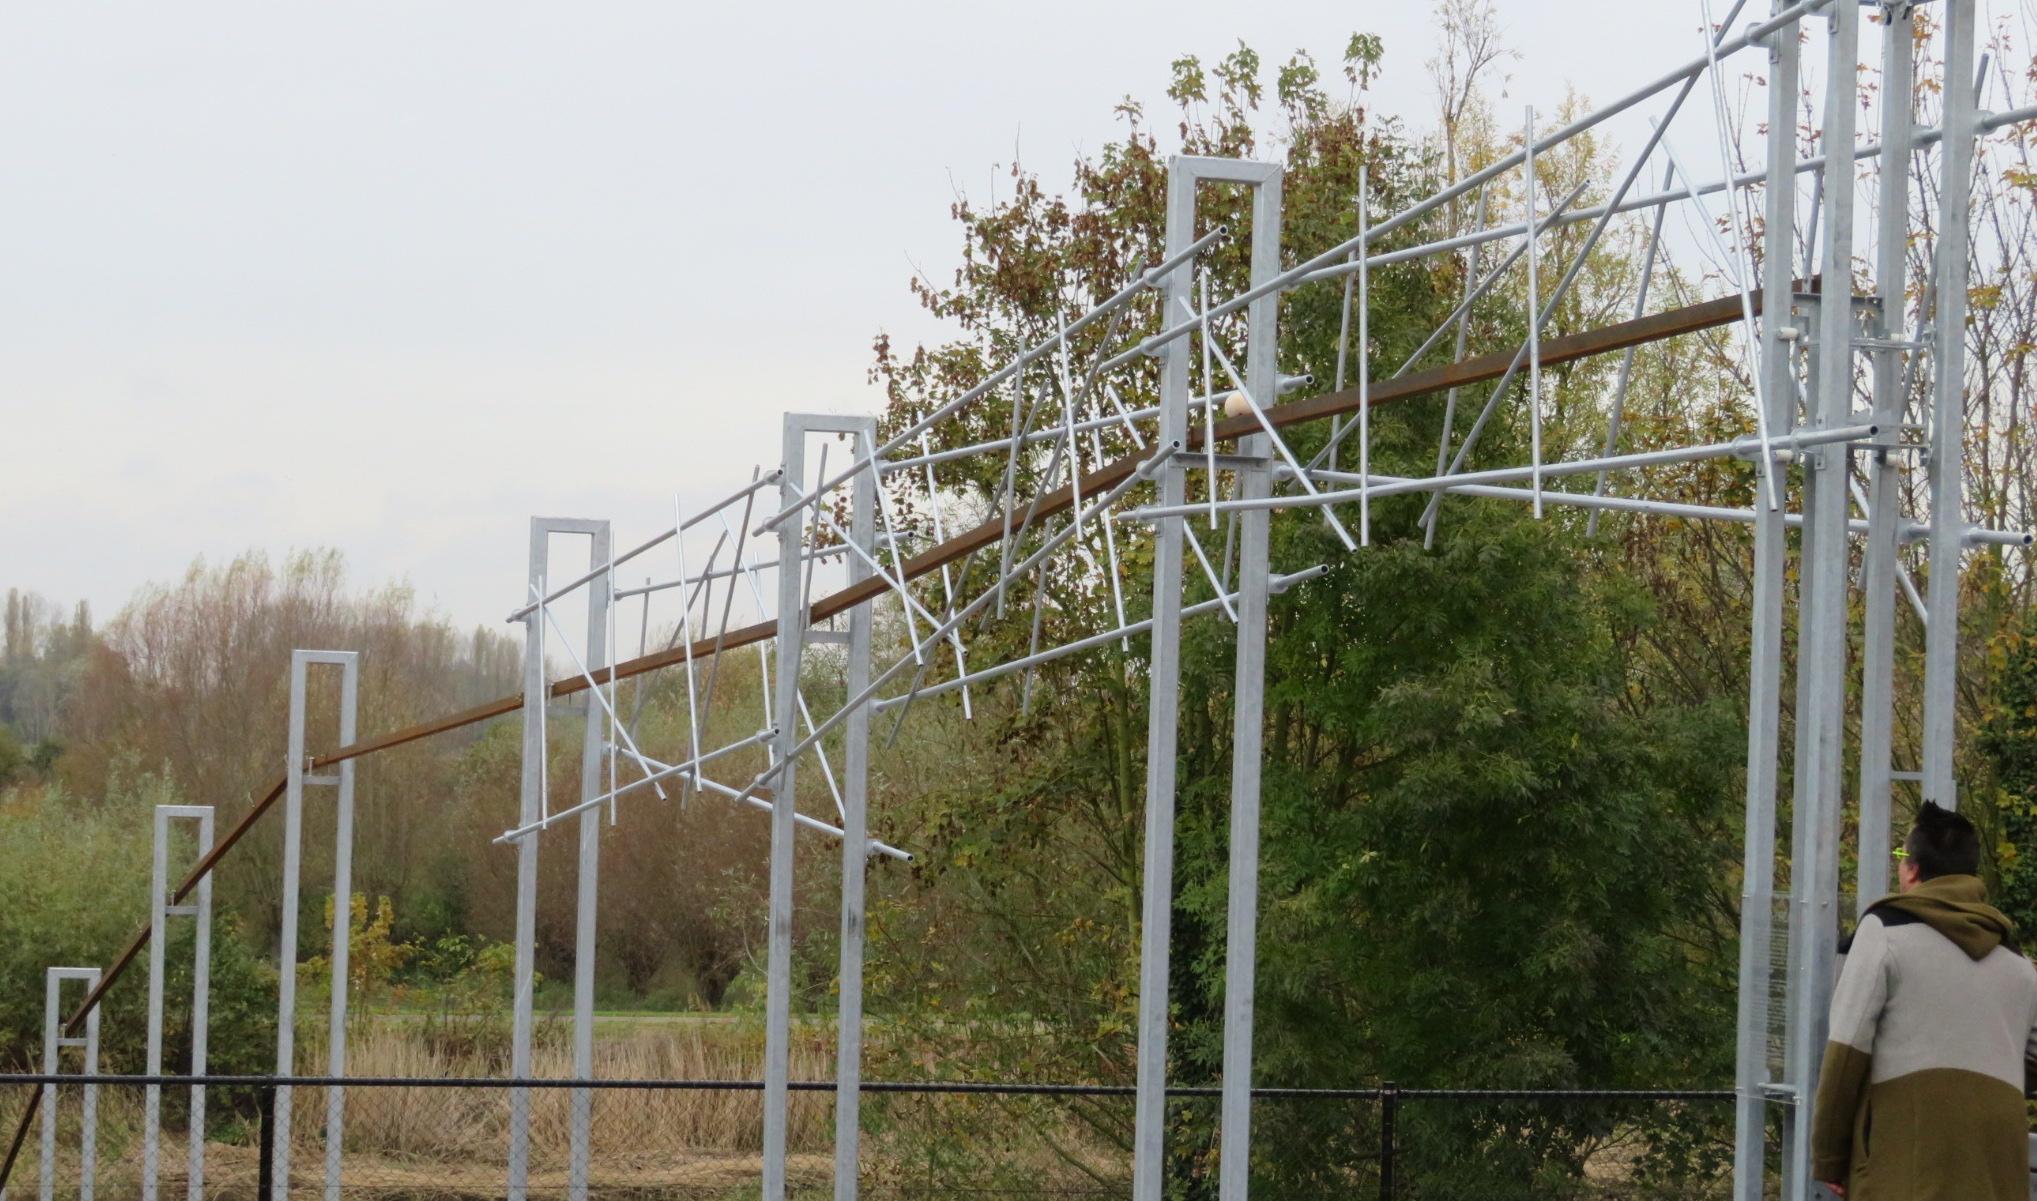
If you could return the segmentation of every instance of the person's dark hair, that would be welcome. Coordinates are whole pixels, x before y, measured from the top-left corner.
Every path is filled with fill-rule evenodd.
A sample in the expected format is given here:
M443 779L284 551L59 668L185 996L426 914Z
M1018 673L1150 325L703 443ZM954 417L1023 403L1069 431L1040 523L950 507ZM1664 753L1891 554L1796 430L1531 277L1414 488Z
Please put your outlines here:
M1927 801L1919 811L1914 826L1904 844L1923 881L1950 874L1978 874L1980 857L1979 835L1972 821L1957 813Z

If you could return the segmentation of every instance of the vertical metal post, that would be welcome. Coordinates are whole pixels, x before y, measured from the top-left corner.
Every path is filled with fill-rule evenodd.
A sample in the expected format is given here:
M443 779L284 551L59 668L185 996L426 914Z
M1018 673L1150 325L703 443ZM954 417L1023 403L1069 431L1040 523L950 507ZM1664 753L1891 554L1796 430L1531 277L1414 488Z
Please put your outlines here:
M1796 1181L1808 1167L1791 1158L1800 1119L1808 1129L1806 1093L1797 1071L1799 993L1810 975L1802 967L1805 945L1799 937L1804 927L1799 890L1814 890L1809 882L1816 824L1804 794L1806 764L1811 760L1814 723L1806 717L1809 691L1804 666L1816 652L1816 635L1807 576L1823 531L1815 518L1819 502L1813 486L1816 459L1803 459L1802 521L1799 527L1796 652L1799 668L1792 704L1796 715L1793 752L1791 843L1787 861L1791 866L1791 890L1785 895L1787 947L1781 1065L1782 1091L1789 1103L1781 1115L1780 1196L1787 1199L1803 1196ZM1799 331L1811 331L1818 325L1821 297L1809 294L1799 297L1790 320ZM1815 352L1804 355L1805 395L1816 399L1820 394L1820 369ZM1811 256L1815 256L1819 206L1814 202L1811 224ZM1814 399L1805 420L1815 417Z
M1900 350L1886 344L1872 354L1872 375L1875 423L1881 431L1868 453L1868 529L1863 548L1864 625L1863 629L1856 901L1858 915L1888 890L1894 726L1894 654L1901 480L1890 449L1899 443L1906 405ZM1883 26L1881 144L1877 240L1877 285L1881 301L1872 332L1884 342L1900 338L1906 326L1907 172L1912 150L1913 0L1895 0L1882 5Z
M1939 231L1936 259L1931 446L1928 469L1931 503L1923 732L1923 800L1951 809L1958 805L1954 773L1957 733L1956 694L1960 564L1965 534L1963 485L1964 374L1972 177L1977 102L1973 87L1977 15L1974 0L1946 0Z
M591 806L579 814L576 901L573 1046L573 1075L580 1080L593 1079L594 998L597 938L599 854L602 825L600 806ZM587 1195L592 1101L590 1089L576 1088L570 1098L569 1201L584 1201ZM586 647L584 663L590 674L608 664L611 574L604 570L586 584ZM604 744L601 703L595 688L585 690L580 786L580 801L589 802L602 793ZM591 522L590 569L610 562L613 553L610 521ZM684 604L687 594L683 584L679 593Z
M294 651L289 689L289 713L279 927L277 1047L274 1074L286 1077L294 1072L295 997L303 800L306 748L301 716L305 705L306 680L303 668ZM276 1175L272 1201L286 1201L288 1189L291 1089L287 1084L276 1088L271 1134Z
M529 1079L532 1063L533 1007L536 904L539 838L525 837L517 845L512 1001L512 1036L510 1074L513 1079ZM544 613L541 605L525 615L524 687L520 765L519 826L540 820L546 788L545 707L549 699L546 678ZM528 1171L530 1094L527 1087L510 1088L506 1201L525 1201ZM549 532L543 520L533 517L529 527L527 599L535 599L544 586Z
M208 872L201 876L195 890L194 962L190 1017L191 1031L190 1073L195 1077L207 1073L209 1049L209 974L211 953L213 874ZM188 1201L203 1201L206 1137L206 1090L202 1084L189 1086L188 1114ZM211 806L194 806L203 811L199 820L196 856L201 861L212 849L216 829Z
M1776 814L1784 594L1787 545L1784 512L1768 507L1759 493L1754 503L1754 580L1751 601L1749 710L1737 1005L1734 1201L1762 1201L1765 1194L1767 1131L1767 1045L1775 868ZM1769 39L1769 99L1761 363L1769 429L1787 433L1794 419L1794 369L1788 343L1781 334L1790 314L1796 218L1794 106L1799 76L1798 24L1792 21ZM1773 461L1761 464L1764 473L1781 470ZM1776 10L1789 0L1771 0Z
M1142 887L1133 1180L1133 1201L1162 1201L1165 1094L1169 1013L1168 970L1173 874L1183 518L1170 515L1159 520L1154 536L1153 599L1150 641L1148 750ZM1163 348L1158 444L1162 449L1186 447L1190 362L1188 340L1178 337ZM1194 238L1198 160L1179 155L1169 158L1165 253L1169 258L1181 253ZM1191 305L1192 267L1184 262L1164 278L1162 310L1171 319ZM1175 453L1158 472L1158 504L1173 510L1185 502L1185 469Z
M1811 1105L1823 1049L1836 949L1839 821L1842 813L1848 616L1848 449L1837 444L1807 453L1797 709L1800 754L1797 763L1793 840L1803 851L1792 861L1791 996L1788 1081L1797 1091L1797 1115L1786 1156L1791 1201L1810 1197ZM1821 267L1824 283L1813 352L1817 372L1808 423L1814 428L1835 428L1851 422L1855 322L1851 294L1854 211L1854 166L1850 155L1830 154L1823 187L1827 210ZM1843 2L1827 10L1830 22L1824 118L1824 145L1841 148L1855 144L1859 8Z
M87 1012L85 1037L67 1037L62 1034L61 994L64 982L79 981L87 995L98 986L102 971L95 967L51 967L46 970L43 1066L43 1075L53 1076L59 1073L61 1048L82 1047L84 1057L80 1074L87 1078L97 1075L99 1017L100 1009L97 1005ZM79 1190L80 1201L92 1201L96 1162L96 1086L87 1082L81 1089L81 1136ZM39 1201L53 1201L57 1134L58 1086L45 1083L39 1188Z
M150 933L145 1048L145 1073L150 1076L161 1075L166 946L168 935L165 892L168 887L167 845L170 827L162 810L166 806L158 806L152 822L151 880L149 916ZM160 1128L160 1086L152 1083L144 1087L143 1158L140 1188L141 1201L156 1201Z
M545 659L548 607L539 603L525 615L524 698L519 821L524 826L542 819L547 795L546 715L549 693ZM526 1080L532 1075L538 837L518 839L518 856L510 1076ZM595 905L598 881L598 808L581 813L577 893L574 1032L575 1072L583 1078L591 1075L592 1000ZM539 599L548 578L550 536L555 533L591 537L590 565L600 566L610 559L610 526L606 520L534 517L530 520L526 600ZM511 1088L506 1190L509 1201L523 1201L528 1191L530 1092L526 1085ZM605 663L609 579L605 571L588 584L588 665ZM590 688L584 702L586 720L582 759L581 800L591 799L599 787L601 732L596 716L599 702ZM584 1090L573 1090L571 1127L574 1201L584 1194L584 1163L590 1102Z
M338 1079L346 1074L347 1011L350 974L352 845L354 812L355 760L340 762L336 776L327 778L337 786L334 852L333 920L330 962L331 970L327 1066L328 1076ZM340 1201L344 1113L344 1088L329 1084L326 1094L324 1201ZM359 654L347 653L342 661L342 678L338 738L341 746L351 745L357 737Z
M869 856L868 816L869 706L858 706L844 723L843 818L836 1092L835 1201L855 1201L858 1192L865 916L865 870ZM850 610L845 695L853 698L868 687L871 671L872 601ZM874 558L876 537L875 518L880 481L875 466L854 478L850 537ZM878 442L874 417L853 420L863 453L873 453ZM869 577L868 560L850 554L848 579L851 586Z
M784 1201L786 1194L786 1162L789 1086L789 1027L796 779L794 749L798 744L799 681L806 621L801 583L807 515L804 510L779 524L776 705L779 721L773 747L777 770L771 808L762 1201ZM793 414L786 414L783 430L780 493L783 507L797 505L803 490L805 425Z
M213 809L208 806L160 805L155 808L152 823L150 946L145 1057L145 1074L162 1075L166 944L169 916L189 915L196 919L192 1007L192 1075L204 1074L207 991L209 972L210 872L201 878L198 901L188 906L172 904L167 854L172 821L183 819L197 822L197 855L202 858L210 849L213 835ZM143 1201L154 1201L158 1186L160 1127L160 1086L152 1083L144 1088L143 1157L140 1191ZM191 1086L189 1194L194 1201L202 1194L203 1115L202 1086Z
M1269 510L1261 508L1240 514L1231 810L1227 907L1219 1183L1219 1201L1246 1201L1250 1179L1251 1116L1264 689L1269 593ZM1281 270L1282 174L1276 164L1227 163L1222 171L1205 169L1205 176L1253 186L1251 287L1259 287ZM1277 389L1278 294L1255 300L1248 308L1246 382L1253 399L1274 397ZM1252 501L1271 495L1272 442L1265 433L1239 439L1238 496ZM1361 341L1360 372L1370 369ZM1361 304L1369 302L1369 289L1361 288ZM1360 311L1361 340L1368 323Z
M274 1123L276 1086L263 1086L258 1089L258 1137L259 1143L257 1197L267 1197L273 1193L275 1180L274 1169Z
M97 1086L88 1080L99 1075L99 1039L101 1008L95 1005L88 1011L83 1046L84 1059L81 1073L88 1081L81 1088L80 1153L80 1201L93 1201L95 1188L97 1137ZM98 987L101 977L100 969L94 968L83 978L86 994Z
M1381 1089L1379 1201L1392 1201L1396 1193L1397 1112L1399 1101L1399 1091L1395 1082L1384 1082Z
M311 775L306 740L308 670L313 665L330 665L342 668L339 722L342 745L353 740L358 692L359 653L297 649L291 655L280 937L276 1075L294 1074L295 993L301 873L304 788L308 784L337 786L334 911L332 939L333 997L329 1067L335 1075L343 1071L345 1002L351 899L351 840L354 762L343 761L335 774ZM285 1201L290 1181L292 1090L288 1084L277 1086L274 1131L274 1201ZM336 1149L340 1144L339 1116L344 1098L336 1087L327 1089L326 1135L328 1194L337 1175Z

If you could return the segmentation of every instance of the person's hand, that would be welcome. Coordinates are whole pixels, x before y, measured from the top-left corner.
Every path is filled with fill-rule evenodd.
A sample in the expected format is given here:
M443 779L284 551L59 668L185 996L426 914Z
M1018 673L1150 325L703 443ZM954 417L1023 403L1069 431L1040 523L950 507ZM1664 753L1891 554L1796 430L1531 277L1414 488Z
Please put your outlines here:
M1846 1197L1847 1191L1844 1182L1825 1182L1825 1186L1836 1196L1840 1198Z

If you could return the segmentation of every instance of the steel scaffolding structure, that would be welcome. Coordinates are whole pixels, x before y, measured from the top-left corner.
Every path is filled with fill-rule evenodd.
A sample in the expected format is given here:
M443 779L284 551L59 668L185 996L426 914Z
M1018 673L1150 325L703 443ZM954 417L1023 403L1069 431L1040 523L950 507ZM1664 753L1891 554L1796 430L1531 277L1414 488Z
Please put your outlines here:
M349 717L337 749L312 757L303 743L304 664L345 662L350 715L355 657L343 652L297 652L287 777L202 859L168 901L181 903L277 799L287 796L286 904L294 913L302 786L333 782L342 798L337 871L345 881L352 762L368 754L522 710L523 776L517 825L498 838L518 854L512 1075L530 1072L539 840L570 817L579 829L573 1040L576 1077L593 1077L593 985L601 812L644 790L706 793L770 815L763 1198L785 1201L796 831L838 838L842 859L834 1193L857 1196L864 870L869 856L910 857L870 833L871 719L985 685L1075 653L1145 638L1149 697L1133 1199L1162 1197L1170 926L1182 620L1221 611L1236 631L1219 1187L1223 1201L1246 1201L1249 1187L1262 717L1268 604L1328 566L1271 562L1273 515L1300 508L1354 554L1370 543L1376 503L1422 493L1426 539L1436 539L1448 496L1519 501L1538 517L1560 507L1753 525L1753 573L1739 976L1734 1197L1759 1201L1778 1162L1786 1199L1810 1197L1808 1130L1839 923L1853 546L1862 561L1858 895L1862 906L1885 889L1893 781L1914 777L1922 798L1953 807L1959 562L1971 545L2029 545L2028 533L1974 529L1963 516L1961 444L1970 188L1976 140L2037 112L1980 113L1974 88L1976 0L1941 0L1944 116L1937 129L1918 129L1907 88L1885 87L1878 143L1857 139L1862 6L1847 0L1784 0L1739 28L1740 0L1690 61L1609 105L1545 132L1528 113L1518 150L1382 220L1371 219L1360 183L1356 236L1302 258L1281 247L1282 167L1269 163L1181 156L1169 160L1164 256L969 388L883 437L876 419L788 413L780 462L628 550L613 552L606 520L532 519L528 593L508 617L526 628L524 692L434 722L355 743ZM1621 414L1638 349L1704 329L1733 334L1753 434L1724 442L1622 452ZM1374 273L1398 264L1467 256L1464 301L1397 372L1375 376L1369 332ZM1602 454L1583 460L1544 457L1544 371L1609 352L1623 354ZM1631 318L1597 330L1553 336L1547 328L1603 237L1625 213L1650 223ZM1537 185L1534 162L1614 116L1655 104L1650 131L1605 202L1585 210ZM1279 304L1294 291L1341 288L1344 332L1333 389L1310 396L1308 376L1280 374ZM1655 313L1647 303L1670 208L1690 211L1733 290L1723 299ZM1448 396L1433 475L1412 478L1373 471L1373 409L1436 394ZM1927 622L1920 769L1897 772L1893 727L1895 618L1902 589ZM670 667L685 672L686 744L670 763L646 753L621 715L618 682ZM1756 491L1745 509L1614 490L1621 476L1667 463L1751 461ZM1739 56L1763 56L1769 96L1762 170L1734 175L1724 70ZM712 747L706 722L722 657L753 645L764 681L757 732ZM1249 283L1234 295L1212 298L1208 258L1233 232L1197 218L1208 189L1249 191ZM1115 626L1043 648L1044 597L1051 580L1076 580L1110 598ZM1516 270L1525 278L1525 336L1518 345L1468 356L1468 313ZM579 796L555 811L548 794L548 710L570 700L585 720ZM1908 288L1911 186L1935 146L1939 237L1927 290ZM952 535L943 526L941 468L964 459L1000 482L981 521ZM615 650L621 605L680 599L675 644L622 661ZM1824 36L1822 153L1800 158L1795 114L1807 31ZM1884 79L1913 80L1915 2L1878 2ZM1472 469L1481 437L1511 404L1531 431L1529 463ZM987 665L965 657L975 631L1029 603L1027 653ZM943 422L1002 403L1012 411L1009 437L936 450ZM1153 569L1151 617L1126 619L1122 542L1149 537ZM807 648L834 645L845 700L817 714L803 685ZM527 1090L512 1090L506 1187L512 1201L529 1189ZM1701 179L1671 128L1702 87L1696 113L1725 175ZM1781 731L1784 712L1795 714L1787 891L1779 887ZM561 585L548 580L550 535L590 536L590 570ZM798 811L801 764L818 765L838 808L839 826ZM619 589L616 570L669 543L677 577ZM1792 529L1797 530L1796 695L1782 691ZM1159 404L1127 409L1112 383L1158 359ZM1476 227L1418 241L1425 219L1476 193ZM331 1075L344 1074L345 957L335 954ZM874 662L873 621L878 604L894 607L900 654ZM336 1196L342 1093L328 1094L326 1192ZM1928 472L1928 507L1908 514L1898 474L1913 459ZM1330 445L1303 463L1286 433L1329 418ZM1787 941L1783 1012L1770 1012L1777 914ZM1872 208L1857 193L1856 162L1879 155L1885 164ZM146 931L69 1021L73 1033L147 939ZM1568 262L1547 259L1551 231L1590 222ZM930 532L896 518L900 492L929 498ZM1927 550L1928 596L1910 586L1903 553L1913 543ZM1468 428L1455 428L1460 390L1493 385ZM814 436L848 439L847 463L828 470L828 442L808 471ZM586 606L584 638L569 638L555 611L562 601ZM747 753L767 756L747 780L710 774ZM573 1147L587 1146L588 1094L573 1094ZM747 586L758 620L730 626L739 582ZM1522 205L1517 221L1487 225L1510 186ZM846 582L815 598L815 577L838 560ZM1074 338L1100 327L1101 350L1077 363ZM291 1073L287 992L276 1070ZM1871 245L1872 286L1856 296L1857 259ZM750 540L776 535L776 560L752 561ZM547 652L558 647L574 670L549 680ZM1339 466L1340 445L1355 439L1355 472ZM1480 274L1488 242L1512 248ZM587 1195L583 1154L568 1196ZM720 530L704 559L686 546ZM1448 340L1449 361L1415 369ZM1657 172L1661 191L1632 194ZM1202 541L1224 526L1220 554Z

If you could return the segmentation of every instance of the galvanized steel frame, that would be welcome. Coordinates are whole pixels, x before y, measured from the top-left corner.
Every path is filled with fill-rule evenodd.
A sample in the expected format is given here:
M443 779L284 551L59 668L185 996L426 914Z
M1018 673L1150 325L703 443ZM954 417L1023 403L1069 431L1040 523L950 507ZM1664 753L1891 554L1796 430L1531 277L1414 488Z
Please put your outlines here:
M1379 223L1361 214L1356 236L1283 270L1279 165L1192 157L1170 159L1164 258L970 389L880 442L876 419L787 414L780 464L723 500L622 554L611 553L606 522L532 519L530 597L510 615L528 628L524 694L359 744L347 719L338 750L312 759L302 744L302 662L293 658L292 751L287 776L178 888L181 898L282 793L294 853L307 771L337 766L344 798L357 757L522 708L525 731L520 825L501 839L519 844L513 1076L529 1073L537 838L553 820L545 795L545 705L585 690L575 971L575 1074L592 1078L592 985L600 803L669 776L771 811L763 1197L784 1201L795 829L835 829L797 812L798 760L839 729L846 761L839 785L843 889L835 1164L836 1201L856 1197L864 867L871 852L904 855L868 835L869 712L948 692L1143 633L1151 639L1133 1197L1162 1197L1180 619L1222 608L1237 621L1219 1196L1246 1201L1248 1186L1260 768L1267 606L1271 596L1323 569L1277 574L1267 549L1271 512L1305 506L1344 536L1333 507L1358 502L1360 543L1370 542L1370 504L1385 495L1431 492L1430 515L1453 494L1583 507L1752 523L1754 547L1736 1086L1736 1199L1764 1195L1769 1118L1783 1114L1783 1186L1790 1201L1809 1197L1808 1122L1836 940L1845 743L1850 540L1864 534L1860 903L1884 886L1893 779L1895 593L1905 541L1927 539L1932 563L1926 632L1922 798L1952 805L1959 556L1975 541L2028 543L2027 536L1974 530L1964 522L1960 453L1968 188L1976 137L2019 115L1980 115L1970 88L1976 29L1974 0L1946 0L1945 113L1941 129L1919 131L1907 104L1885 103L1879 146L1859 147L1854 130L1860 8L1843 0L1774 0L1767 19L1708 33L1703 57L1547 135L1529 128L1522 149ZM1546 303L1532 289L1524 344L1466 360L1463 314L1515 262L1534 270L1548 230L1591 218L1593 242L1616 213L1653 207L1658 228L1668 205L1763 180L1767 250L1758 292L1646 317L1613 327L1551 338L1541 328L1579 268L1574 264ZM1766 51L1771 103L1763 174L1705 184L1682 172L1682 189L1628 199L1649 152L1635 157L1614 199L1590 211L1529 211L1521 223L1390 249L1389 237L1459 196L1487 186L1612 115L1675 89L1649 148L1669 149L1666 120L1719 63L1748 48ZM1545 461L1539 448L1540 368L1652 341L1758 318L1749 349L1759 440L1621 456L1615 414L1601 460ZM973 672L962 657L962 626L1065 548L1099 571L1085 544L1101 527L1117 597L1115 520L1154 527L1153 617L1096 634ZM1506 237L1525 240L1445 324L1460 334L1452 364L1378 381L1369 374L1369 271ZM1941 144L1942 232L1931 283L1930 511L1926 522L1905 521L1893 467L1910 404L1899 358L1920 349L1905 339L1907 163L1928 145ZM775 612L746 627L697 637L685 621L677 648L614 662L614 567L672 538L679 540L680 578L623 593L645 597L675 586L688 610L714 580L778 570ZM1053 456L1037 496L1019 497L1014 470L990 520L908 555L887 502L886 481L922 473L937 505L935 466L969 452L1009 458L1044 442ZM1277 305L1288 290L1357 275L1357 386L1276 405L1295 378L1278 375ZM1783 1071L1769 1071L1769 946L1774 937L1788 529L1802 529L1788 960ZM1373 406L1498 380L1478 423L1429 480L1379 476L1369 466ZM765 730L717 751L702 747L693 662L771 639L780 649ZM1747 511L1604 493L1607 472L1727 454L1756 461L1761 494ZM602 694L622 678L687 665L690 748L677 767L641 755ZM1235 297L1195 302L1195 263L1228 231L1194 229L1201 184L1253 189L1250 283ZM926 439L935 422L1044 370L1059 393L1061 426L1034 431L1014 403L1011 439L936 454ZM1527 467L1460 471L1524 362L1537 451ZM1825 145L1855 148L1799 160L1794 128L1801 23L1825 19ZM1877 219L1875 296L1864 307L1844 292L1854 259L1854 161L1877 152L1887 159ZM813 637L846 643L847 703L801 733L800 651ZM1203 558L1216 596L1184 604L1186 523L1203 514L1232 520L1237 582ZM1357 414L1359 472L1297 462L1279 432L1302 422ZM1158 409L1097 414L1081 412L1097 379L1148 355L1162 360ZM551 603L584 587L590 614L578 675L548 682L543 648ZM1799 177L1822 171L1821 289L1793 271ZM545 540L556 531L594 536L593 568L566 586L547 582ZM872 604L896 595L912 651L873 677ZM1910 79L1912 0L1882 3L1885 77ZM708 759L760 741L772 744L771 765L740 790L705 777ZM743 563L754 495L776 483L780 508L755 529L778 533L776 564ZM805 439L818 432L853 437L850 467L808 483ZM1134 299L1159 289L1161 325L1113 356L1108 346ZM1205 377L1205 400L1190 399L1194 338L1208 372L1221 362L1243 414L1216 422L1222 391ZM513 1097L508 1196L527 1192L527 1102ZM1077 390L1069 337L1108 317L1104 348ZM815 564L838 555L824 537L845 538L847 585L812 601ZM712 517L725 534L700 572L687 569L685 531ZM970 601L957 591L975 554L996 548L994 584ZM573 1197L585 1196L586 1092L575 1094ZM1220 320L1244 312L1244 372L1221 347ZM1101 430L1130 430L1137 452L1102 462ZM338 1090L329 1096L328 1199L337 1183ZM1550 478L1595 472L1591 495L1549 490ZM1867 467L1860 521L1849 512L1854 452ZM738 502L744 514L732 567L716 568ZM846 483L853 513L845 531L823 506ZM942 646L955 650L955 678L924 683ZM1861 355L1869 357L1870 413L1852 405ZM1157 504L1113 511L1135 486L1154 482ZM915 580L942 578L940 607L912 595ZM614 778L619 749L645 774L625 786ZM1207 503L1188 504L1188 473L1206 473ZM911 666L910 691L877 695ZM286 852L286 895L295 896L296 857ZM279 1072L289 1071L289 1035L279 1031ZM96 1021L97 980L80 1017ZM846 634L816 629L847 613ZM1133 424L1158 417L1150 442ZM1096 452L1084 471L1082 433Z

